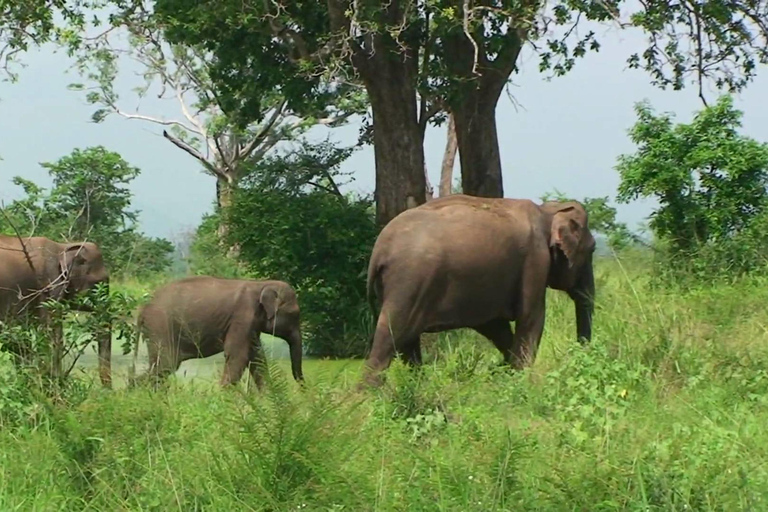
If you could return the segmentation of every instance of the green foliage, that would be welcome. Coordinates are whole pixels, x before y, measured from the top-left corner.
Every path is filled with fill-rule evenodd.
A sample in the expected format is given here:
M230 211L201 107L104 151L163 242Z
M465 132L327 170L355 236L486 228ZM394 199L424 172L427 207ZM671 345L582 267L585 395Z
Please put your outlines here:
M246 11L242 11L242 5L233 1L199 2L192 7L182 1L162 0L154 2L154 10L165 29L165 36L171 44L200 45L214 56L208 73L215 86L216 102L240 127L254 121L261 121L267 110L263 101L279 89L287 100L288 108L299 116L319 118L330 117L340 112L362 112L366 105L357 87L342 82L332 83L325 79L327 74L300 55L296 56L286 49L284 41L273 35L271 27L277 27L287 17L294 17L305 22L300 30L302 45L311 51L324 44L329 34L329 23L323 2L290 2L280 6L278 16L271 17L272 23L267 22L270 8L267 4L254 4Z
M47 170L53 181L52 189L46 194L44 189L29 181L19 177L13 179L14 184L22 187L27 196L8 205L0 219L0 232L9 234L46 236L57 241L75 241L88 240L96 242L102 250L106 263L112 274L131 273L141 277L166 270L171 264L173 245L164 239L146 237L137 230L136 221L138 212L129 210L132 195L126 186L140 173L139 169L131 166L118 154L99 146L78 150L56 161L40 164Z
M341 195L335 180L339 177L338 165L349 155L349 150L337 148L326 142L318 144L306 143L296 151L262 160L234 193L231 207L224 211L229 241L238 244L240 258L254 277L278 279L288 282L297 290L305 326L306 348L311 355L343 357L363 355L368 345L368 312L365 275L370 254L377 233L370 199Z
M544 194L541 198L542 202L551 201L576 201L582 204L587 212L589 217L589 225L590 229L593 233L600 234L605 236L608 244L612 249L617 250L624 248L636 241L637 237L631 233L625 223L616 222L616 208L612 206L608 203L609 200L608 196L592 198L587 197L581 200L571 198L559 191L555 190L554 192Z
M196 275L207 275L228 278L249 278L248 274L237 261L230 256L227 248L219 235L219 229L222 224L221 213L215 212L203 216L201 223L196 230L194 238L190 246L189 262L191 272Z
M683 6L670 2L629 6L621 0L585 2L559 1L549 5L544 14L539 3L501 0L484 7L473 1L465 3L454 0L432 0L404 5L372 2L275 2L251 5L247 11L236 1L201 1L191 7L181 0L156 0L155 9L167 27L167 36L173 43L201 44L215 55L215 66L211 74L220 98L231 112L259 114L262 95L281 85L289 102L299 110L333 104L341 88L328 78L349 77L350 57L358 72L374 76L362 61L382 51L397 59L404 48L424 58L412 78L421 96L459 101L475 79L484 84L505 82L515 69L519 51L527 41L538 43L540 70L563 76L574 67L576 60L602 48L596 30L578 30L585 22L620 23L622 27L640 27L648 36L648 45L641 51L634 49L629 53L628 65L648 71L655 85L682 88L686 77L692 73L698 81L713 80L717 86L738 90L753 78L757 62L768 62L768 43L759 22L766 10L764 1L708 4L706 8ZM357 37L353 44L348 36L350 26L355 27ZM445 116L438 115L433 121L441 123ZM467 35L472 35L472 46L467 41Z
M729 273L747 271L763 264L764 260L755 249L765 245L765 216L768 212L768 144L761 143L739 134L742 113L734 108L730 96L722 96L716 104L697 113L691 123L674 124L669 114L656 115L646 102L636 105L638 120L629 133L638 147L636 154L620 156L617 169L621 177L618 199L624 203L639 197L651 197L659 201L659 207L651 215L650 226L657 238L664 244L673 259L683 254L692 264L689 269L710 273L725 270ZM679 268L682 262L678 260L675 265Z
M111 336L121 341L123 353L127 354L135 343L135 331L133 319L133 312L141 299L132 296L120 290L111 289L106 285L101 283L87 293L75 297L70 302L49 300L43 304L51 320L51 324L44 324L32 319L26 323L16 322L2 326L0 330L0 354L12 355L12 361L21 372L28 372L30 376L40 377L55 390L66 383L80 358L90 346L95 349L96 341L102 336ZM56 324L63 325L63 336L61 353L63 362L62 373L56 378L52 364L55 329ZM87 314L72 313L72 306L85 306L91 311Z
M12 68L12 64L17 63L18 56L32 47L41 45L55 39L65 41L72 36L74 31L82 28L84 19L83 12L84 10L102 3L101 1L71 0L0 0L0 57L0 69L14 81L17 77Z
M382 388L362 394L351 392L359 379L360 362L306 360L306 386L301 390L291 381L288 360L270 360L264 393L250 394L217 390L220 362L201 367L194 381L176 379L164 390L130 389L72 391L67 401L46 400L32 382L3 388L6 377L0 372L0 468L0 507L4 510L237 510L247 508L268 510L763 510L768 500L768 435L764 427L768 417L768 355L762 326L768 300L766 278L751 276L729 285L699 285L697 289L651 288L647 264L629 265L610 259L596 267L600 293L593 345L583 348L573 342L573 303L559 292L548 293L546 331L534 367L517 373L496 365L501 355L488 341L466 330L440 335L435 360L416 372L394 362Z

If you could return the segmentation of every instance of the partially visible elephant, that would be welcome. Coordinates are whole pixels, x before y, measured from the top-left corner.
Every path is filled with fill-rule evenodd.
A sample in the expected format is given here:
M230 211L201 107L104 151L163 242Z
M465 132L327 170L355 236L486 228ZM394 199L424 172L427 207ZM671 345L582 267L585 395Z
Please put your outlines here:
M219 384L225 386L238 382L247 365L258 388L262 388L263 378L257 366L265 360L260 338L261 331L284 339L289 345L293 378L298 382L302 382L302 345L300 325L300 312L296 294L290 285L282 281L230 279L205 276L195 276L172 282L158 289L151 300L139 312L138 327L148 346L149 369L143 378L163 379L177 370L182 362L189 359L210 357L223 351L225 355L225 367ZM134 355L134 361L138 353L138 343Z
M458 194L437 199L399 214L379 233L370 258L367 283L369 303L378 315L371 350L366 362L364 383L380 385L380 372L388 367L396 353L409 365L421 365L420 335L460 328L472 328L492 341L508 363L518 370L535 360L544 326L546 287L566 291L575 303L577 339L582 343L590 340L595 291L592 262L595 240L589 230L587 213L581 204L574 202L548 202L538 205L528 200L476 197ZM515 322L514 334L509 322Z
M14 236L0 235L0 320L10 322L33 318L45 322L49 319L44 309L40 307L41 303L51 299L59 300L72 298L102 283L109 284L109 272L105 266L100 248L92 242L60 243L44 237L34 237L22 238ZM101 382L106 387L111 387L111 332L106 332L98 339L99 369ZM79 306L83 311L88 309L84 306Z

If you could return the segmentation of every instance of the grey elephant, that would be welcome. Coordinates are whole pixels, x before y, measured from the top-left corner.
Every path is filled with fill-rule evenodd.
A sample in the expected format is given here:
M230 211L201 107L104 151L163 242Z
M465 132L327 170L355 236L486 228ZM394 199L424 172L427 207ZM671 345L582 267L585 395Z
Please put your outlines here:
M69 299L94 287L100 283L109 284L109 273L104 263L101 250L96 244L89 242L59 243L44 237L23 237L0 235L0 319L6 322L16 322L28 319L47 322L48 316L40 304L51 299L58 300ZM111 333L109 329L98 340L99 369L100 379L105 387L111 387ZM79 309L87 311L87 307L80 304ZM57 336L61 340L60 325Z
M152 298L139 312L138 325L140 333L147 342L149 358L149 370L138 382L148 378L163 379L177 370L182 362L189 359L210 357L223 351L225 355L225 365L220 382L222 387L238 382L247 365L258 388L262 388L264 381L258 366L265 359L259 333L268 332L288 342L293 376L297 382L302 382L302 343L300 325L300 311L295 291L288 283L275 280L252 280L219 278L207 276L195 276L172 282L158 289ZM134 355L134 361L138 352L138 343Z
M531 201L502 198L482 198L458 194L437 199L401 213L383 228L374 245L368 268L368 297L377 319L371 350L365 364L363 383L375 386L381 383L380 372L388 367L396 353L409 365L421 365L420 335L460 328L472 328L490 340L503 355L506 362L519 369L535 360L544 326L546 287L566 291L575 303L577 340L590 341L595 289L592 263L595 241L588 227L588 214L579 202L548 202L538 205ZM515 322L514 333L509 322Z

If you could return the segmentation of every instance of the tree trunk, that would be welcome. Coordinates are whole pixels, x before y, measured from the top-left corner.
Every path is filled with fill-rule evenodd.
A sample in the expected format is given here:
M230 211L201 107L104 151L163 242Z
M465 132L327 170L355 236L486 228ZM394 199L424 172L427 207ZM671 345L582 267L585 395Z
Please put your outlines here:
M441 174L439 186L439 196L442 197L452 194L452 189L453 171L455 163L455 158L458 146L454 118L453 114L449 114L446 146L441 168Z
M418 120L417 97L410 58L388 55L385 49L381 48L379 52L363 63L356 59L356 65L361 72L371 103L373 118L373 132L376 174L376 220L379 227L383 227L398 214L426 202L426 187L423 136Z
M220 212L231 206L232 200L232 192L234 187L234 183L225 182L220 179L216 179L216 188L217 204ZM235 259L239 256L239 244L236 243L230 246L227 241L229 230L224 218L220 217L217 232L218 238L222 246L226 248L228 257Z
M425 182L425 197L426 203L434 199L434 189L429 179L427 166L425 162L424 170Z
M502 40L497 41L497 46L491 47L480 23L472 35L479 47L475 47L462 29L457 27L445 36L446 51L451 58L446 60L446 64L453 77L454 94L450 94L449 107L454 117L461 168L463 193L483 197L503 197L504 193L495 112L498 100L513 70L527 33L522 28L510 29ZM457 0L454 4L463 15L463 6ZM489 54L495 54L493 60L489 60Z
M466 88L463 99L453 111L460 161L463 193L483 197L503 197L504 193L495 113L499 95L488 95L482 88Z

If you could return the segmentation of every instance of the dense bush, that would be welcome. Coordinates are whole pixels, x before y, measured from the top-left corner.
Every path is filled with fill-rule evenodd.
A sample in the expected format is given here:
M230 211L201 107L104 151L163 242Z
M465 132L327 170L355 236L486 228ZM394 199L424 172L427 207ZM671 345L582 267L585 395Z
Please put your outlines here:
M296 195L280 190L264 190L243 188L236 193L228 218L231 238L239 243L240 256L254 276L285 280L297 289L305 327L307 352L314 355L346 357L363 355L368 345L369 313L365 297L367 264L377 232L370 200L352 197L346 198L324 192L312 191Z
M219 227L221 223L221 216L217 210L204 216L201 223L195 232L194 238L190 246L188 261L191 272L196 275L207 275L226 278L249 278L248 272L244 270L237 260L230 255L226 241L222 241L219 235Z
M758 142L740 134L742 112L735 109L730 96L723 96L717 103L698 112L691 123L673 124L671 115L654 113L646 102L636 105L638 120L630 131L630 137L639 147L634 154L620 156L617 169L621 177L618 200L625 203L640 197L656 199L660 204L650 216L650 226L658 243L661 271L671 276L685 276L692 272L700 277L732 276L766 268L762 253L768 239L765 229L768 212L768 144Z

